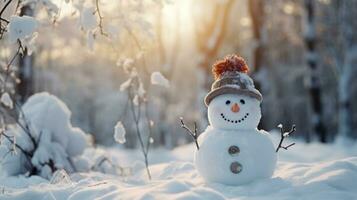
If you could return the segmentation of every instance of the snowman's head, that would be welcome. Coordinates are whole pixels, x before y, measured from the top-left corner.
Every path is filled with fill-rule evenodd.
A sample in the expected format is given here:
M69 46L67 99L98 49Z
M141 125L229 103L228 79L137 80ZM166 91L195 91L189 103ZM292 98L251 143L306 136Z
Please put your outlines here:
M257 99L246 95L236 94L224 94L216 97L212 100L208 106L208 119L211 125L216 128L231 130L244 129L256 129L260 121L261 115L260 101Z
M258 126L261 116L260 104L262 100L262 94L255 88L254 83L247 73L249 69L243 58L237 55L228 55L224 59L217 62L213 65L212 70L215 80L212 85L211 90L206 96L204 101L208 108L208 118L211 125L216 128L233 130L242 129L254 129Z

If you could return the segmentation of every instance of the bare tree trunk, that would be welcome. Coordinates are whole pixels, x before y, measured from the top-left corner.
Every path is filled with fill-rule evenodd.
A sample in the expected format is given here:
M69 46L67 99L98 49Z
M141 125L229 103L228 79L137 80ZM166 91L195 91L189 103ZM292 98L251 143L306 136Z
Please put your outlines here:
M353 128L351 104L351 90L350 85L352 80L353 74L353 62L356 62L357 58L357 46L351 48L346 51L344 62L344 65L341 71L341 73L339 79L338 91L339 99L339 126L338 128L341 135L356 139L356 135L353 135L353 131L352 130Z
M253 76L255 76L259 73L263 66L264 60L264 43L262 35L264 30L264 20L265 16L264 7L264 0L249 0L248 3L249 11L252 22L252 30L254 38L254 42L255 46L253 50ZM263 82L263 80L259 80L259 75L255 80L255 85L258 90L261 90L261 82ZM265 127L264 122L264 117L260 120L259 128L263 128Z
M227 31L231 9L235 1L236 0L228 0L228 1L217 3L212 14L207 16L213 16L209 19L203 18L196 19L195 34L195 42L198 50L200 54L200 59L198 63L199 71L202 73L197 73L198 87L198 91L197 100L199 108L201 115L201 119L207 119L207 111L203 103L203 98L205 94L210 88L212 82L211 67L213 61L217 59L217 55L224 41ZM207 120L199 120L199 129L202 129L207 126Z
M28 55L28 51L29 50L25 49L24 55L19 57L19 63L18 61L19 66L18 77L21 82L16 86L17 94L19 97L20 102L25 102L27 98L33 94L34 92L34 66L33 68L34 60L34 54ZM29 16L33 16L33 11L30 6L31 5L27 5L23 7L22 7L20 12L20 16L26 15Z
M316 47L315 20L315 0L305 0L305 7L307 16L306 17L306 25L305 40L307 51L306 57L308 66L310 71L310 79L309 90L311 101L313 114L312 119L313 133L317 135L320 142L325 143L327 142L327 138L326 129L323 123L322 118L323 108L321 100L321 89L318 70L317 56ZM311 138L307 138L308 142Z
M201 23L201 21L197 22L198 29L197 27L196 34L196 44L201 54L202 58L199 63L199 67L203 69L210 77L211 71L211 67L212 61L217 58L217 54L224 40L227 31L226 30L229 23L229 18L231 9L235 0L229 0L224 3L220 3L216 6L214 11L213 16L208 23ZM210 78L206 86L208 89L210 86ZM198 27L202 24L206 26Z
M265 17L264 8L264 1L262 0L250 0L248 1L249 7L249 11L251 18L252 22L252 26L255 43L256 45L253 51L253 65L254 73L256 73L260 70L263 65L263 52L264 44L262 36L263 29L264 23L264 15Z
M357 5L355 1L338 1L335 10L337 10L337 22L339 26L340 40L336 41L342 41L342 50L338 50L338 53L335 53L337 62L336 63L340 73L338 81L339 109L339 122L338 129L340 135L354 139L356 140L357 136L353 130L353 114L352 110L351 103L353 103L352 96L352 90L351 86L353 77L355 76L356 70L356 66L354 66L357 62L357 49L355 33L351 30L355 30L356 26L354 22L356 18L355 9ZM343 52L342 54L339 52Z

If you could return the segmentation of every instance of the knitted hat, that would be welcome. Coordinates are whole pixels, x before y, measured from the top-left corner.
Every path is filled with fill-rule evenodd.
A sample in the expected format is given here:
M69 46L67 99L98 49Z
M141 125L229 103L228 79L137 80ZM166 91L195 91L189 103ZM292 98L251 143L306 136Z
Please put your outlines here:
M211 90L206 96L204 100L207 107L212 100L212 99L220 95L225 94L237 94L246 95L255 98L261 102L262 100L262 96L260 92L255 88L253 81L247 74L249 69L246 63L242 57L235 55L226 56L224 60L221 60L215 63L212 68L212 72L215 78L215 80L212 85Z

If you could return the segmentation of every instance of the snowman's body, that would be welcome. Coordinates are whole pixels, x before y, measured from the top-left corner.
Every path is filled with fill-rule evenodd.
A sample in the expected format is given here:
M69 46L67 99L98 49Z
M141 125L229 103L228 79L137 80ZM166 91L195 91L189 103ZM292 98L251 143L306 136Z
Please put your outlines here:
M238 185L250 182L257 179L266 178L271 177L276 166L277 158L273 144L267 132L257 129L261 116L260 101L247 95L231 94L224 94L216 97L211 101L208 107L208 118L211 125L198 137L199 150L196 150L194 159L195 165L200 175L208 181L221 183L231 185Z
M277 157L274 148L273 144L270 139L268 133L256 129L248 130L226 130L209 127L199 137L198 141L201 148L195 152L195 166L202 177L211 182L216 182L231 185L238 185L250 182L257 179L271 177L275 169Z

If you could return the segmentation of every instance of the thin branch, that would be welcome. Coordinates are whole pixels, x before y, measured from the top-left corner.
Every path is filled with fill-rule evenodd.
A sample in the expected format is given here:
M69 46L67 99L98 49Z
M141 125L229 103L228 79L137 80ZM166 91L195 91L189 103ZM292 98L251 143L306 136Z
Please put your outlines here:
M136 132L142 152L144 157L146 169L149 180L151 180L151 174L149 169L148 158L148 153L145 148L143 140L139 126L139 124L141 113L141 103L139 99L139 104L137 105L138 109L138 113L136 116L135 110L135 106L132 100L133 98L131 91L132 90L132 86L130 86L128 92L128 94L130 98L130 106L135 123Z
M11 23L9 21L1 17L0 16L0 20L3 21L8 24Z
M149 129L149 133L147 143L146 150L147 156L149 152L149 149L151 145L150 139L152 135L152 130L151 123L149 118L148 109L147 110L148 106L148 102L146 99L145 104L145 118L146 118Z
M133 97L131 93L132 87L131 85L128 90L128 94L129 98L131 111L135 122L136 130L137 137L138 137L141 148L141 150L144 156L146 169L149 180L151 180L151 174L149 168L148 158L148 154L150 146L150 140L152 132L147 109L147 100L145 100L145 115L147 121L148 119L149 130L149 134L147 142L146 149L141 135L141 133L139 127L140 116L141 104L141 100L139 100L139 105L137 105L138 109L138 116L136 116L135 111L135 107L133 101ZM134 33L133 33L129 27L125 26L125 28L129 35L133 40L139 51L144 51L144 50L138 39ZM143 64L142 64L144 71L145 74L148 75L150 74L147 68L145 54L144 54L142 58ZM140 82L139 78L138 76L136 82Z
M2 9L1 8L0 15L0 39L2 39L4 32L8 31L6 30L6 26L2 26L1 21L3 21L8 24L9 24L9 21L3 18L2 15L6 9L10 4L12 1L13 0L8 0Z
M12 1L13 0L8 0L8 1L4 6L0 12L0 18L4 12L8 6L9 6Z
M293 143L289 144L290 145L283 147L285 146L280 147L286 150L290 147L296 144L294 143Z
M21 105L16 101L14 101L15 105L15 107L22 116L25 126L20 123L20 121L17 121L17 125L18 123L19 125L24 131L28 136L32 142L34 146L35 150L36 148L38 143L36 143L35 138L31 135L31 131L29 125L29 124L25 115L25 114L22 109Z
M290 147L296 144L294 143L292 143L286 146L283 146L282 144L285 138L289 136L291 136L289 135L296 131L296 126L294 125L292 125L292 127L290 131L288 132L284 132L283 127L281 124L277 127L280 129L281 137L278 145L276 149L276 152L278 152L280 148L287 150Z
M8 116L15 121L18 126L27 134L34 145L34 149L36 147L36 143L34 139L31 135L29 131L23 124L18 121L18 119L13 116L9 114L10 115L6 115ZM5 114L4 112L0 110L0 114L1 112L4 116ZM16 106L16 101L14 101L15 103Z
M18 43L19 45L16 51L16 52L10 60L8 64L6 65L5 70L5 77L3 83L4 81L4 84L2 90L3 91L5 91L6 83L8 79L10 73L8 72L10 72L10 68L12 64L15 60L18 55L20 55L20 50L22 49L22 45L20 41L18 39Z
M11 138L11 136L6 135L8 134L2 133L3 136L17 148L29 159L33 156L32 155L30 152L28 152L21 147L21 146L16 143L14 143L14 142Z
M199 146L197 138L198 138L198 133L197 135L198 130L197 129L197 125L195 121L194 126L194 131L193 131L185 125L185 124L182 117L180 118L181 126L181 127L185 129L189 135L193 138L196 145L197 150L199 150Z
M99 0L97 0L95 1L96 5L96 13L98 14L99 20L99 25L98 25L100 29L100 33L105 36L109 36L108 35L104 30L103 25L103 16L102 16L99 4Z
M24 125L16 118L10 115L9 116L16 121L16 122L23 131L27 134L34 146L35 149L37 144L34 138L30 133L30 130L29 125L26 119L26 117L20 105L19 104L15 99L14 101L15 107L20 114L22 115L25 125ZM5 69L5 78L4 78L2 91L6 91L6 83L7 83L10 72L10 68L13 62L15 61L16 57L20 55L21 51L24 52L25 52L24 48L20 40L18 40L18 46L17 50L15 54L7 65Z

